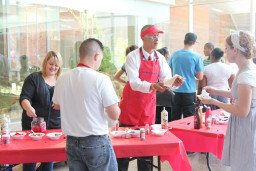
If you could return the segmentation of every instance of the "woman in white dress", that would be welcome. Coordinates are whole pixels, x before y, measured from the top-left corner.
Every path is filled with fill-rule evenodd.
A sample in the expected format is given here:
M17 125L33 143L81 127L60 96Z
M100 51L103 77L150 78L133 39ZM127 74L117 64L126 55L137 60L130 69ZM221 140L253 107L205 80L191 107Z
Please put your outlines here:
M224 53L220 48L214 48L212 51L210 56L211 64L210 64L205 67L203 80L201 82L201 87L210 86L217 89L226 90L230 90L235 75L232 72L231 68L226 64L221 62L221 59ZM225 103L229 103L229 98L218 95L209 95L213 98L221 102ZM212 111L218 109L218 107L214 105L210 105Z
M212 104L217 106L232 114L229 121L225 138L223 153L222 158L222 163L231 166L231 171L256 171L256 65L252 63L251 58L256 56L256 50L254 38L244 31L240 31L232 34L226 38L226 45L225 52L229 61L229 62L236 63L239 69L237 74L232 85L231 91L221 90L206 86L204 89L209 93L213 95L219 95L227 97L232 98L232 104L227 104L220 102L215 99L204 99L201 101L205 104Z

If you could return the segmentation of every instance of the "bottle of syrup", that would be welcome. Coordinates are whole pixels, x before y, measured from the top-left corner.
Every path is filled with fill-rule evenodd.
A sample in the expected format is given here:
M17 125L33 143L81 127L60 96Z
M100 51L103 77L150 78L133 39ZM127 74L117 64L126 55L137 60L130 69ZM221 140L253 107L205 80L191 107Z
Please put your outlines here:
M199 111L200 103L197 103L196 106L196 110L194 116L194 129L200 129L201 119L200 112Z

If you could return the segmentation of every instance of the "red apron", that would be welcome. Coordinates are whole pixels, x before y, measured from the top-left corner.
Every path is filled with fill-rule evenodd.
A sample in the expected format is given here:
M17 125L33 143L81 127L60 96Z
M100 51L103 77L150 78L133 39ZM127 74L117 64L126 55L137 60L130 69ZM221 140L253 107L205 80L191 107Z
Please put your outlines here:
M127 125L132 125L145 126L145 124L155 124L156 106L156 93L157 92L153 91L150 93L144 93L137 91L132 90L131 86L130 86L129 82L127 82L123 90L122 98L120 102L120 106L121 112L119 119L120 122ZM156 61L153 61L143 60L143 55L141 47L140 49L140 54L141 62L139 72L139 77L142 81L146 81L152 83L156 83L158 79L160 71L160 67L158 57L156 52L155 51Z

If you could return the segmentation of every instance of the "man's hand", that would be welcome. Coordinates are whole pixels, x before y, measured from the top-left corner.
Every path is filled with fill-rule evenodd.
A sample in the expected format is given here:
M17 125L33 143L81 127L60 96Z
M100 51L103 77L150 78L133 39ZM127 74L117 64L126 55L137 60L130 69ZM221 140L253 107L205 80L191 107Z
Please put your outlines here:
M56 104L53 103L52 105L53 109L58 110L60 110L60 105Z
M164 92L167 88L168 87L164 87L164 83L162 82L157 82L159 83L155 83L151 84L150 90L151 89L152 90L156 90L160 92Z
M178 87L182 85L183 83L183 79L182 79L179 77L177 77L174 82L172 86L174 87Z

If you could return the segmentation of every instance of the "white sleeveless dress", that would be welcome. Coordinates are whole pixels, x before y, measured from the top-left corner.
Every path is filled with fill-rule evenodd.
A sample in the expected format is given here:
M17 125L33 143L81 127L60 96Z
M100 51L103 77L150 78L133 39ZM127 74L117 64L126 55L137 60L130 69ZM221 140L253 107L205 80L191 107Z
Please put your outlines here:
M231 90L232 95L233 99L233 103L238 103L238 94L237 90L238 88L238 84L244 84L249 85L253 87L252 97L250 110L248 116L245 118L236 116L231 114L229 121L225 138L224 147L222 157L222 164L230 166L232 171L256 171L256 65L252 64L243 70L234 80Z

